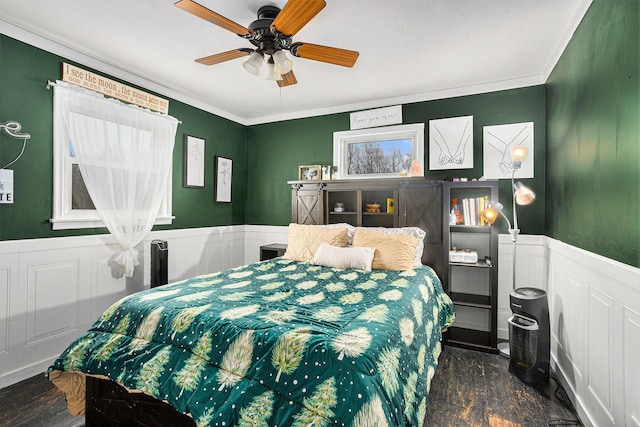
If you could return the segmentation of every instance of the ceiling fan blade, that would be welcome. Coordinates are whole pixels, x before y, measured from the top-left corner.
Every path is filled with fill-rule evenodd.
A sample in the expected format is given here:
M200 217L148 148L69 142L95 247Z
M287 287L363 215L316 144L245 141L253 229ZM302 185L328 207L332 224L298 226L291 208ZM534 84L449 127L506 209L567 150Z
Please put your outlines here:
M204 57L194 60L197 62L204 65L213 65L230 60L249 55L254 51L251 49L240 48Z
M274 20L272 26L279 32L290 37L294 35L326 6L325 0L289 0L282 9Z
M252 31L245 27L213 11L191 0L181 0L175 3L175 6L185 11L210 22L234 33L242 37L248 37L252 35Z
M292 44L290 51L294 56L328 63L348 67L353 67L359 55L359 52L337 48L313 44L307 43L297 42Z
M289 71L289 72L282 75L282 80L278 80L277 83L279 87L284 87L292 85L297 84L297 80L293 72L293 70Z

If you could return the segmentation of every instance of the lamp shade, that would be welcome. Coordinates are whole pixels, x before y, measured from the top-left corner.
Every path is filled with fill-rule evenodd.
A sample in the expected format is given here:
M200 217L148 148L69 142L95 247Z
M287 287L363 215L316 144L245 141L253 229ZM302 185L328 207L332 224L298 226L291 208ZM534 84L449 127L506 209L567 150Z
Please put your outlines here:
M535 200L536 196L532 190L525 186L520 182L516 182L514 185L514 194L515 200L518 205L526 205L531 204Z
M492 224L496 221L503 207L504 206L500 203L496 203L495 205L489 208L484 210L481 214L481 216L487 223Z
M259 51L254 51L249 57L243 64L246 71L255 76L257 76L260 74L260 70L263 62L263 56Z
M271 61L268 61L266 67L267 65L267 73L265 79L268 80L273 81L282 80L282 76L277 72L275 68L275 64Z
M281 75L290 72L293 66L293 62L287 58L286 54L281 50L277 50L273 53L272 57L274 61L275 68L275 72Z

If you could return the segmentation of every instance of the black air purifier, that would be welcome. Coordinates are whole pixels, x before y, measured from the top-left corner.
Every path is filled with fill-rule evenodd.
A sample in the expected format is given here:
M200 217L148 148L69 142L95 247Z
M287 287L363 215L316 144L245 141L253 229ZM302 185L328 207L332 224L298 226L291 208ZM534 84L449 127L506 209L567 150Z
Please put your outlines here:
M510 360L509 371L526 383L538 383L547 382L549 378L550 360L550 330L548 304L546 291L535 288L524 287L513 290L510 295L510 304L513 315L509 318L510 354Z
M150 287L154 288L168 283L168 246L167 241L161 240L153 240L151 243L151 251L150 280Z

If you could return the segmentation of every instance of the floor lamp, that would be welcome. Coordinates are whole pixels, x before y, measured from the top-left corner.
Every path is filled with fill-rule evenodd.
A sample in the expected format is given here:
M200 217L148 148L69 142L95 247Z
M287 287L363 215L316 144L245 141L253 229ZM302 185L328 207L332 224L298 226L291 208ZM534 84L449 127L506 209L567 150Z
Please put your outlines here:
M491 207L482 212L482 216L489 224L493 224L497 219L499 213L507 221L513 246L512 265L512 272L513 276L512 289L516 289L516 255L517 241L519 233L516 205L527 205L532 203L535 199L535 193L520 182L515 182L515 174L521 168L522 162L525 158L528 152L527 148L523 146L511 147L511 156L512 160L510 165L512 170L511 177L512 199L513 225L509 219L502 210L504 205L497 203ZM498 344L498 349L501 355L508 357L510 356L509 342L503 342Z

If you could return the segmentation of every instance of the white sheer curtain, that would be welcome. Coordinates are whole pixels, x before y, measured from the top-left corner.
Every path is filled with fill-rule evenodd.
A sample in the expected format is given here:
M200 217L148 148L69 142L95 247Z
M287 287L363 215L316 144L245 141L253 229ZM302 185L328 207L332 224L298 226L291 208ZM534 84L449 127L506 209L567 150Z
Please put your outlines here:
M172 155L178 122L175 118L123 103L67 83L57 82L54 91L54 114L62 114L69 141L71 153L76 156L80 170L90 196L102 221L120 244L121 250L114 254L113 261L120 266L127 277L131 277L138 262L138 253L134 246L140 243L152 228L171 178Z

